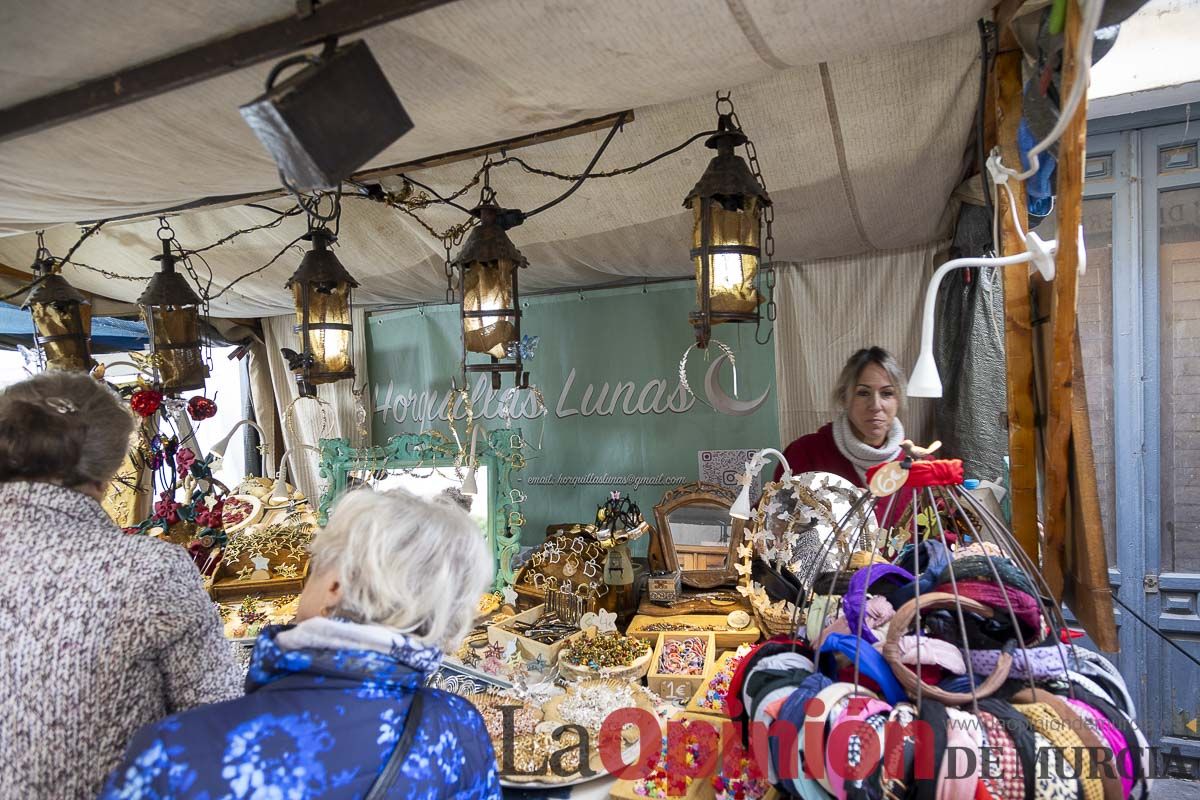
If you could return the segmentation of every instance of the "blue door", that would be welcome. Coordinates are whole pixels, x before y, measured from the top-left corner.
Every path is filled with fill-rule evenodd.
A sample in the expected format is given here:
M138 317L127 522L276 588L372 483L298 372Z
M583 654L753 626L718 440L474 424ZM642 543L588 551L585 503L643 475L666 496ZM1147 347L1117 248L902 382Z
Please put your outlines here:
M1088 263L1079 288L1079 327L1112 585L1123 603L1196 658L1200 658L1200 164L1198 158L1199 125L1178 124L1093 135L1088 140L1084 218ZM1163 754L1177 750L1177 763L1189 763L1193 777L1200 773L1200 668L1120 608L1116 609L1122 651L1117 660L1134 696L1149 739Z

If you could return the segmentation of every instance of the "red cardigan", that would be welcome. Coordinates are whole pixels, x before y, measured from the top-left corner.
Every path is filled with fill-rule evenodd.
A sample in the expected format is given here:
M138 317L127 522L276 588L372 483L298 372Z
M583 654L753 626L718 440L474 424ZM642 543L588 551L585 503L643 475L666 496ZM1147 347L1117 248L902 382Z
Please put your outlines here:
M831 423L823 426L817 432L800 437L786 447L784 454L794 476L806 472L828 472L843 478L860 488L867 488L851 462L841 452L836 445ZM894 503L891 524L895 524L905 509L911 505L913 490L906 487L900 490ZM881 524L885 524L883 517L889 501L885 500L876 507L877 518ZM773 480L778 481L782 476L783 470L782 465L777 465ZM896 460L901 460L905 457L902 451Z

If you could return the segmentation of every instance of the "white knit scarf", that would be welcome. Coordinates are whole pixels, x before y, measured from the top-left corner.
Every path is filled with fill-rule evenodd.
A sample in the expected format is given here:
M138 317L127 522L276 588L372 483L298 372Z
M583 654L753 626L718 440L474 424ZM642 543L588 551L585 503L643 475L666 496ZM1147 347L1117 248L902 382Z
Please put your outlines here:
M877 448L863 442L857 437L851 428L846 413L840 413L832 420L832 431L837 448L853 465L861 480L865 483L867 470L873 466L895 460L900 453L900 444L905 438L905 432L898 418L893 418L890 430L882 446Z

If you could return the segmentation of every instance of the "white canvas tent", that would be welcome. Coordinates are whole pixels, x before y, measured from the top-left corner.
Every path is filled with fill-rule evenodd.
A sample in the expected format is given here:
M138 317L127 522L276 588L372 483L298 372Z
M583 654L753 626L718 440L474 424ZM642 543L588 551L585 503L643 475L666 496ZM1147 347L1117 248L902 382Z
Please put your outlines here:
M635 117L610 145L596 169L621 167L663 150L714 124L713 92L731 88L739 117L756 143L767 185L776 205L776 260L796 262L924 245L947 234L951 191L961 181L979 93L979 43L975 20L991 13L989 0L897 0L786 2L767 0L605 0L459 0L365 32L365 37L416 125L368 166L397 164L529 134L632 108ZM259 93L270 64L263 64L0 144L0 263L24 272L34 256L33 230L45 228L51 251L60 256L78 238L77 222L153 212L207 198L277 190L275 167L236 110ZM0 108L296 11L293 2L117 2L98 5L77 0L49 0L0 8ZM711 154L699 143L635 175L587 182L573 197L511 232L532 266L521 279L526 290L593 285L626 276L687 276L690 215L680 204ZM378 203L347 199L338 256L363 286L357 298L368 304L438 301L444 296L443 249L414 221ZM154 270L156 219L109 223L80 249L75 259L120 275L147 278ZM282 286L300 256L296 253L242 283L211 306L213 316L256 317L288 313L292 302ZM217 287L263 263L304 230L297 217L207 253ZM194 211L171 218L182 247L193 248L271 217L261 209L233 206ZM582 169L606 133L602 130L525 148L519 155L538 166L571 173ZM492 181L505 205L527 209L560 194L567 185L506 165ZM71 283L100 297L132 302L145 284L67 266ZM441 192L457 190L480 166L478 159L411 173ZM462 220L462 212L441 208L422 215L439 231Z

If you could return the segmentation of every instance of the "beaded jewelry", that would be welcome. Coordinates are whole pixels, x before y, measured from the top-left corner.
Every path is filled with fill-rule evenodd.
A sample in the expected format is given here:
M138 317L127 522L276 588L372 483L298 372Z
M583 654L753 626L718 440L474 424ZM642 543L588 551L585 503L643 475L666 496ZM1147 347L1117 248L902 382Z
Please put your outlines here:
M706 641L698 637L690 637L686 639L669 639L664 642L658 665L658 671L665 674L688 675L702 675L704 669L706 650Z

